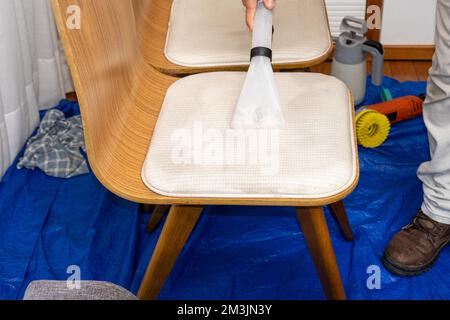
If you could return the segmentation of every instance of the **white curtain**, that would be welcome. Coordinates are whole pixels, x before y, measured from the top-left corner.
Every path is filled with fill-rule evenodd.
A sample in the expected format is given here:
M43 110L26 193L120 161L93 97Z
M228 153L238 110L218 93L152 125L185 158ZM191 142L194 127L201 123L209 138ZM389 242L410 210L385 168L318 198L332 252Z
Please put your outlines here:
M0 180L5 171L10 165L32 132L39 124L38 109L46 109L55 105L60 99L64 98L66 92L72 91L72 86L69 74L58 38L51 10L50 0L0 0Z

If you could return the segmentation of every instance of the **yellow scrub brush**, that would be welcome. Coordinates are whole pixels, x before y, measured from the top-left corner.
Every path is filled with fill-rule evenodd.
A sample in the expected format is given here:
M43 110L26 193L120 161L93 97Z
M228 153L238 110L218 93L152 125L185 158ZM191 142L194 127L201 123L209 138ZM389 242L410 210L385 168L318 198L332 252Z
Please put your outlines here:
M367 148L375 148L383 144L389 135L391 125L400 122L414 118L422 115L423 109L424 95L418 96L406 96L370 106L363 107L357 111L356 124L357 139L359 144Z
M383 144L386 140L388 138L391 126L388 118L386 115L382 114L377 111L364 108L357 113L356 120L356 129L357 139L358 143L364 147L369 148L375 148Z

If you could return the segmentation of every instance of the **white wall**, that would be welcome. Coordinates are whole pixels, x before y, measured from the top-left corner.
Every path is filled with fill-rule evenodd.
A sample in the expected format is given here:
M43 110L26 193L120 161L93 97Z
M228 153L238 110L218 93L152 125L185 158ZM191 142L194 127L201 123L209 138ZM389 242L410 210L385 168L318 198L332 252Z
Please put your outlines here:
M429 45L434 43L436 0L384 0L384 12L382 36L382 42L386 45ZM361 18L365 17L366 0L326 0L331 29L333 36L339 36L339 26L343 17L349 15Z
M435 20L436 0L384 0L384 14L381 41L385 45L427 45L434 44L435 24Z

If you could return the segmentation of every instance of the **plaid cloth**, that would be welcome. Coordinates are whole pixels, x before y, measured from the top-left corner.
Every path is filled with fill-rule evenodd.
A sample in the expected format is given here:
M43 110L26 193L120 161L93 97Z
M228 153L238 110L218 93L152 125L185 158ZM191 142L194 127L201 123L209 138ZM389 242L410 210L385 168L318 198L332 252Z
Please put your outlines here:
M39 168L49 176L61 178L70 178L79 175L89 173L87 162L81 153L80 148L85 150L85 146L82 125L80 116L76 116L66 119L64 113L58 110L49 110L42 120L37 134L29 140L23 157L19 160L18 169L26 168L31 169Z

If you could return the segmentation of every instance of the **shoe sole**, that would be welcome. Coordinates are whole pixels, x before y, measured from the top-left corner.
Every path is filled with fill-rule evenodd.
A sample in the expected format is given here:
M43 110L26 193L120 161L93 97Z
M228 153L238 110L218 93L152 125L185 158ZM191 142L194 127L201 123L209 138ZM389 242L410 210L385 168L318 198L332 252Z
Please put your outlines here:
M396 275L401 276L408 277L417 276L425 273L429 271L433 267L437 260L439 256L441 251L450 243L450 240L441 245L441 246L437 251L432 260L427 264L419 268L410 268L406 266L403 266L396 264L388 259L384 253L384 257L383 255L382 263L387 270Z

